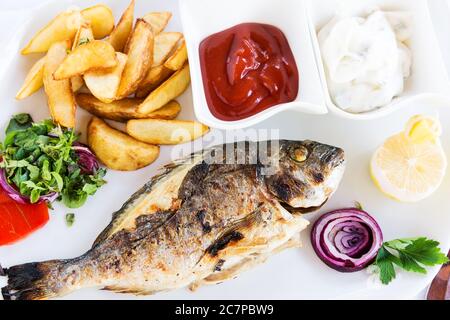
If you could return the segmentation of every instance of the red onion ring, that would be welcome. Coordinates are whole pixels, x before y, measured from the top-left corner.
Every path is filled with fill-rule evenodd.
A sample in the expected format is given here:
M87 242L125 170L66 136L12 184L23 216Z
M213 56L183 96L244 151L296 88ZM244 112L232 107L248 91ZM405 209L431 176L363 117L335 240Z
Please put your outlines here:
M374 261L383 242L383 235L380 226L368 213L358 209L352 208L333 211L323 215L314 224L311 234L311 240L313 248L320 259L330 267L341 272L355 272L365 268Z
M22 195L21 193L8 183L5 170L2 168L0 168L0 185L10 198L17 202L21 204L30 204L30 198L27 196ZM39 201L38 199L37 203L41 203L45 201L50 202L50 203L54 201L55 201L58 196L58 193L54 192L48 193L50 194L40 196Z
M93 153L89 148L89 147L81 143L77 142L75 142L72 147L72 151L73 149L79 158L78 163L79 167L80 166L82 173L92 174L97 170L99 169L99 164L96 157Z

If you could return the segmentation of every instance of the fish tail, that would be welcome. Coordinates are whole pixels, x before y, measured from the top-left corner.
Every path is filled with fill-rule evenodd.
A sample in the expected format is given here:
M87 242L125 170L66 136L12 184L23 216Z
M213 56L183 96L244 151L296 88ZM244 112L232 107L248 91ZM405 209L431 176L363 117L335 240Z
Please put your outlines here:
M66 260L54 260L38 263L28 263L11 267L6 269L0 268L0 274L6 275L8 278L8 285L0 290L5 300L42 300L54 297L60 295L60 287L52 285L56 282L51 280L58 276L60 268L65 264Z

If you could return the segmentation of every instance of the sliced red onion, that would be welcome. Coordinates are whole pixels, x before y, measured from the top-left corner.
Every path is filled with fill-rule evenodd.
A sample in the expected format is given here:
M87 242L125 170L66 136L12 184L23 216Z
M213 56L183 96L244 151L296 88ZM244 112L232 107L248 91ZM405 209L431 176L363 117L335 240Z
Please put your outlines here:
M49 202L47 203L51 203L53 202L58 198L59 194L55 192L51 192L53 193L48 193L50 194L40 196L38 203L40 203L44 201Z
M97 170L99 169L99 164L96 157L89 148L89 147L85 145L78 142L75 142L72 147L72 148L76 153L79 158L78 165L80 166L82 173L91 174L92 174Z
M28 196L25 196L21 194L21 193L8 183L5 170L1 168L0 171L0 185L10 198L19 203L24 204L30 204L30 200ZM51 202L55 201L58 196L58 193L54 192L53 192L46 195L41 195L37 203L41 203L44 201Z
M322 261L332 268L342 272L355 272L365 268L374 261L383 242L383 237L381 229L377 222L367 213L361 210L352 208L333 211L322 216L315 222L311 234L312 245L316 253Z

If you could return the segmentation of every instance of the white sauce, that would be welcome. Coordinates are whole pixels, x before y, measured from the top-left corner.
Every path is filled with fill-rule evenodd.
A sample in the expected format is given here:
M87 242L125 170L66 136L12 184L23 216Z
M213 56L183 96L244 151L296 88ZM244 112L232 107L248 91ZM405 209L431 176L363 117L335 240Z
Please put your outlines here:
M412 59L410 50L403 42L408 40L410 35L409 15L401 12L384 12L377 10L366 18L358 17L335 17L325 26L321 30L318 36L325 68L330 94L336 105L342 109L354 113L363 113L381 107L391 102L393 98L403 92L405 78L409 77Z

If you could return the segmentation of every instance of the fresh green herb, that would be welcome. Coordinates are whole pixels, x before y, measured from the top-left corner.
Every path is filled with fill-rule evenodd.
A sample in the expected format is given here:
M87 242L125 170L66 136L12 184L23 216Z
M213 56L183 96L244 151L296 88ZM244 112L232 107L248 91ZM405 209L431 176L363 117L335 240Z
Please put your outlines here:
M424 267L444 264L449 261L445 254L439 249L439 242L422 237L418 238L412 239L401 239L385 242L379 250L374 266L378 267L380 279L383 284L388 284L396 277L395 266L399 267L407 271L415 272L424 274L428 271Z
M65 188L62 193L62 200L65 205L70 208L78 208L82 206L85 202L88 196L95 194L98 188L105 184L103 178L106 173L106 170L102 168L97 171L95 175L89 175L81 174L79 167L70 175L65 177L64 183L66 187Z
M10 133L11 132L20 130L24 130L32 126L33 121L32 117L28 114L24 113L20 114L18 114L14 116L13 117L10 121L8 126L6 130L6 134Z
M65 215L65 219L66 223L67 226L70 227L74 224L75 220L75 214L73 213L69 213Z
M31 117L26 114L20 114L13 117L8 126L6 138L0 148L0 154L1 158L0 167L6 171L7 182L14 186L21 194L29 197L31 203L36 203L41 196L53 193L59 193L59 198L68 208L78 208L84 204L88 196L95 194L98 188L105 184L104 178L106 171L102 169L91 168L87 170L83 166L81 159L72 146L79 137L73 131L56 125L50 119L37 123L33 123Z
M79 46L82 45L86 44L90 42L89 38L81 38L78 43Z

